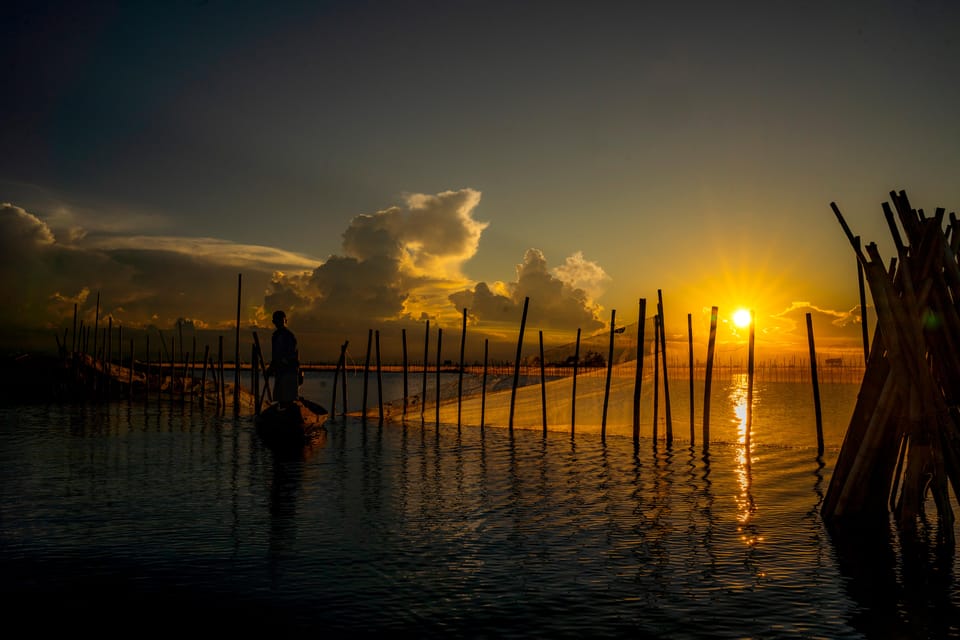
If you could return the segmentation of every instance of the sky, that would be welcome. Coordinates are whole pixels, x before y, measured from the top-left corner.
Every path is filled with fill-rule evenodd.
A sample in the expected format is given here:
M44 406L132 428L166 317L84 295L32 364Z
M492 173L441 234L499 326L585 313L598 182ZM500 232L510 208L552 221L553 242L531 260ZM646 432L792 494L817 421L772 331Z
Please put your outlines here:
M719 342L742 345L746 336L730 322L737 308L753 309L758 350L807 349L805 314L811 313L818 346L862 348L856 259L829 203L836 202L854 233L894 257L881 206L891 191L906 191L915 209L956 211L960 202L960 4L953 2L515 2L451 0L441 2L322 2L6 3L1 10L4 99L0 101L0 277L7 302L0 310L0 327L8 344L38 330L47 342L71 323L75 306L88 327L99 317L125 327L229 332L236 322L239 289L241 326L269 332L271 311L284 308L309 360L335 360L345 339L361 352L371 329L395 345L401 328L420 338L426 321L457 338L466 308L470 334L515 347L525 299L529 301L528 336L542 330L549 343L571 342L579 328L587 335L638 321L640 299L651 317L662 295L668 337L686 341L689 314L697 342L707 339L710 307L720 309Z

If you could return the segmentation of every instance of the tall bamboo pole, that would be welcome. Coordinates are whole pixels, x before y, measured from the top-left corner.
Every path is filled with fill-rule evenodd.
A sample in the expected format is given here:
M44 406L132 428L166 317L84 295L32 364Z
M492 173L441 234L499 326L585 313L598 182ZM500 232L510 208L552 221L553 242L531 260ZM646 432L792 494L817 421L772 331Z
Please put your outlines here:
M440 424L440 411L441 389L442 337L442 327L438 327L437 334L436 375L436 386L435 393L436 397L435 416L435 423L438 428Z
M130 348L129 367L128 376L128 399L132 400L133 396L134 382L134 367L135 363L134 352L134 338L129 338Z
M200 396L199 404L202 408L205 404L206 382L206 378L209 355L209 344L205 344L204 349L203 364L201 377Z
M404 327L401 331L402 345L402 364L403 386L403 396L402 417L406 419L408 404L408 362L407 347L406 330Z
M425 325L424 353L423 362L421 404L421 420L423 420L425 416L425 409L427 397L428 367L429 336L430 332L430 324L429 319L427 319Z
M709 439L710 431L709 427L710 409L710 398L712 382L712 376L716 342L716 338L718 315L718 307L714 305L711 309L710 328L709 334L704 386L703 421L703 448L706 452L709 448Z
M76 353L77 349L77 327L78 307L77 303L74 303L73 308L73 326L71 344L71 354L72 356Z
M547 409L546 392L545 369L544 357L543 336L543 331L539 330L539 335L540 375L541 387L542 427L543 427L543 434L546 435L547 431Z
M637 343L635 381L633 403L633 439L635 445L639 444L640 428L640 409L642 385L644 350L646 302L646 298L639 298L639 305Z
M661 318L658 312L654 317L654 357L653 376L654 380L653 399L653 421L652 430L653 446L656 447L658 439L659 417L660 379L661 375L659 362L661 345L659 335Z
M581 334L582 328L578 328L576 337L572 381L571 404L571 437L575 436L576 411L577 372L578 374Z
M224 360L223 337L221 334L218 338L218 377L219 381L218 396L218 408L219 408L225 411L226 407L226 399L225 395L226 391L224 377Z
M147 333L145 341L146 345L146 352L145 356L146 360L145 365L145 375L144 384L145 382L144 394L145 400L149 402L150 382L150 371L151 367L150 356L150 342L149 333Z
M602 412L601 431L601 439L605 441L606 431L606 425L612 373L612 368L614 353L615 321L615 309L611 311L610 331L605 388Z
M693 339L692 314L687 313L688 337L688 360L689 382L689 391L690 439L690 447L695 446L695 415L694 382L694 354Z
M234 389L234 398L233 402L235 415L239 415L240 403L240 322L241 304L242 282L242 272L238 276L237 303L235 337Z
M337 397L339 377L343 375L343 396L344 394L343 410L344 416L347 412L346 397L346 383L345 360L345 354L348 342L347 340L341 347L339 356L334 375L332 394L330 415L335 417L335 410Z
M100 306L100 292L98 291L97 295L95 315L95 322L93 330L93 349L92 353L94 364L98 356L98 338L99 328ZM93 377L96 381L96 376Z
M668 379L666 342L665 335L665 320L662 293L658 288L658 313L660 317L660 335L662 356L663 376L663 383L665 410L666 428L666 445L671 447L673 439L671 404Z
M811 377L814 399L818 449L818 455L822 456L824 452L824 445L821 404L818 380L817 363L813 328L812 323L812 315L808 312L806 315L806 324L808 336L808 342L810 359Z
M857 263L858 281L861 316L861 325L864 355L865 366L869 359L869 349L870 349L868 332L867 313L865 287L863 266L858 258Z
M376 362L376 366L378 389L379 424L383 425L384 417L383 395L382 392L383 387L380 348L380 338L379 329L375 333Z
M464 358L467 322L467 309L464 307L462 314L462 326L459 358L458 383L458 399L457 422L458 430L461 425L462 395L463 389Z
M755 314L751 309L750 314L750 320L748 346L748 384L746 413L745 434L745 446L748 462L750 459L750 454L752 431L753 405L754 371L755 323Z
M529 297L525 297L518 339L514 371L514 376L511 394L511 398L509 418L509 428L512 433L514 423L514 417L516 396L519 380L520 364L521 360L523 339L529 303Z
M367 415L368 385L368 380L371 357L371 352L373 336L373 329L368 329L368 338L364 368L362 394L362 420L366 420Z
M484 338L484 354L482 374L481 401L480 425L481 431L484 427L486 391L487 381L488 355L489 345L489 338Z

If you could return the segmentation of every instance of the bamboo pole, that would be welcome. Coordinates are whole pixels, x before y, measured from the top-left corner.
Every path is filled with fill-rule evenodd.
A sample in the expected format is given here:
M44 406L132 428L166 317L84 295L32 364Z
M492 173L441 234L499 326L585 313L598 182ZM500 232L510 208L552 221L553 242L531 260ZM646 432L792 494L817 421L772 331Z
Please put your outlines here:
M688 339L688 361L689 383L689 399L690 431L689 435L691 449L695 444L695 429L694 374L694 354L693 341L692 314L687 313Z
M467 320L467 309L464 307L462 314L462 326L460 346L460 354L458 376L458 399L457 422L458 430L461 426L461 416L462 404L463 382L464 360Z
M640 428L640 408L641 398L644 351L646 302L646 298L639 298L639 305L636 362L635 382L634 386L633 407L633 439L635 446L639 444Z
M346 416L348 409L348 393L347 386L346 363L346 352L348 348L349 341L348 340L343 343L341 353L341 390L343 409L343 415ZM337 391L334 388L334 393Z
M709 436L710 398L715 351L718 314L718 307L714 305L711 309L710 331L709 333L704 388L703 431L702 439L704 452L709 449Z
M209 353L210 349L209 344L205 344L204 349L203 364L201 377L200 396L199 403L201 408L205 406L206 384L206 380L208 361L210 357ZM212 364L211 366L211 372L212 370Z
M658 312L660 319L660 323L659 327L661 344L663 373L663 382L666 436L666 444L668 447L672 445L673 437L671 403L669 389L669 378L667 368L667 355L665 333L665 319L662 294L662 290L658 289Z
M442 327L438 327L437 334L436 374L436 386L435 393L436 397L435 416L435 425L439 428L440 422L440 411L441 389L442 337Z
M169 397L170 404L173 405L175 399L176 379L176 358L175 343L171 344L170 363L170 374ZM172 342L176 337L171 337Z
M824 441L823 434L821 402L818 379L817 360L812 320L812 315L808 312L806 315L806 321L810 359L811 374L811 378L813 390L818 449L818 456L822 456L824 452Z
M95 317L95 323L93 329L93 349L92 353L94 362L95 363L98 357L98 338L99 328L100 306L100 292L98 291L97 295ZM97 377L95 374L94 378L95 390L97 387L96 383Z
M195 327L192 339L190 361L190 372L189 376L190 382L190 395L191 405L193 404L196 384L195 376L196 370L196 338ZM258 351L259 353L259 346Z
M104 397L109 400L112 389L112 373L111 369L112 349L112 313L108 320L108 325L105 336L104 345L105 349L104 358L104 386L105 392Z
M345 360L345 354L348 342L345 342L341 347L339 356L334 375L331 403L331 410L330 415L334 417L335 411L339 378L342 372L343 379L343 387L344 403L343 412L345 416L347 411L346 398L346 383Z
M548 427L547 424L547 409L546 390L545 369L544 356L543 335L543 331L539 330L539 345L540 367L541 396L542 418L542 422L543 434L546 435Z
M514 370L514 376L511 395L511 399L509 417L509 428L512 433L514 423L514 418L516 395L519 382L519 376L523 339L529 303L529 297L525 297L518 339L517 349Z
M858 283L861 314L861 327L863 344L864 360L865 366L869 358L869 349L870 349L868 332L866 299L863 266L859 260L857 260Z
M430 324L429 319L427 319L425 325L424 353L423 364L423 370L421 399L421 422L425 417L425 409L427 397L428 367L429 336L430 332Z
M149 402L150 384L150 373L151 369L150 350L150 342L149 333L147 333L145 337L146 349L145 357L146 361L145 363L144 394L145 401Z
M234 398L233 402L235 415L239 415L240 405L240 322L241 305L242 283L242 273L238 273L237 303L235 336L235 352L234 375Z
M226 391L224 378L223 337L221 334L218 338L218 378L219 382L218 393L218 409L226 410L226 399L225 395Z
M755 313L752 309L750 312L750 320L748 346L748 385L745 430L745 446L748 461L751 448L752 431L753 409L754 371L755 360L754 356L755 338Z
M654 356L653 377L654 381L653 400L653 419L652 432L653 446L656 447L658 439L659 413L660 365L659 361L660 357L660 352L659 327L661 319L659 313L654 316L654 338L653 342L654 348Z
M134 344L134 339L131 337L129 341L130 345L129 372L128 383L128 392L129 390L128 398L132 401L134 386L134 367L135 363Z
M375 333L376 363L376 367L378 390L379 424L382 425L384 420L384 415L383 396L382 391L383 387L382 378L381 357L380 350L380 338L379 329Z
M571 409L571 438L575 436L576 411L577 372L578 374L581 337L581 328L578 327L575 345L572 380Z
M407 414L408 404L408 362L407 347L406 330L404 327L401 331L402 345L402 360L403 382L403 397L402 416L405 420Z
M606 425L609 401L609 395L611 383L612 371L612 366L614 354L615 320L615 309L611 311L609 344L604 396L602 409L601 432L601 440L605 440L606 432Z
M251 345L251 384L254 396L253 400L254 404L253 409L255 415L260 415L261 403L260 382L259 375L260 371L258 363L260 355L259 356L258 342L254 341Z
M484 353L482 375L481 398L480 427L482 431L484 427L485 413L486 388L487 384L489 338L484 338Z
M371 352L373 336L373 329L368 329L368 339L365 359L362 392L362 413L361 411L362 420L365 421L367 416L368 384L368 380L371 356Z

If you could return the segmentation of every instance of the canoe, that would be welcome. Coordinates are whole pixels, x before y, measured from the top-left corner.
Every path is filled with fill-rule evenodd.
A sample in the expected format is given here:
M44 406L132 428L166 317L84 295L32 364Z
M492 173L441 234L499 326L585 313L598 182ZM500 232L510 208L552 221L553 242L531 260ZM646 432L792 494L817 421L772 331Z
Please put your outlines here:
M323 407L304 398L300 398L285 408L281 408L278 403L273 403L256 416L255 421L257 433L267 446L274 447L288 446L301 447L310 443L325 432L325 423L329 414Z

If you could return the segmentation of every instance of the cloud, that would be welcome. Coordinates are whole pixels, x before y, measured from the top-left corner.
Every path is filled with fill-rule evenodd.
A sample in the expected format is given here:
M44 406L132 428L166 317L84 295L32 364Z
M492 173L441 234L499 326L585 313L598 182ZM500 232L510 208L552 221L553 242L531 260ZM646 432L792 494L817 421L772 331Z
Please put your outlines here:
M403 206L395 206L370 214L356 215L343 234L343 255L333 255L309 273L275 273L264 301L264 317L275 308L285 308L301 322L331 324L353 324L359 319L370 322L453 315L455 311L445 298L449 291L469 284L461 269L463 263L475 255L481 234L488 224L475 220L474 215L482 194L470 188L433 195L407 194Z
M522 263L517 266L517 280L511 283L495 283L491 286L483 282L479 283L471 290L460 291L450 296L450 301L459 308L467 308L470 316L477 322L517 322L521 316L524 299L529 297L528 321L531 325L549 329L582 329L588 333L602 328L606 325L600 315L603 308L594 302L584 289L576 286L587 275L586 282L596 286L610 279L597 264L585 260L580 252L568 258L564 265L552 271L548 270L546 258L540 250L531 248L527 250Z
M785 336L802 337L805 345L807 333L806 314L810 313L815 345L831 346L842 344L857 345L862 336L862 322L860 306L858 305L849 310L843 311L824 309L806 301L794 301L789 307L771 317L765 330L771 333L775 331Z
M220 265L243 269L250 268L269 271L279 269L311 269L320 261L304 255L275 248L258 245L240 244L213 238L199 237L153 236L97 236L88 238L84 231L82 235L74 235L74 242L85 239L82 246L87 249L108 252L140 251L163 252L171 254L178 254Z
M237 275L242 266L244 289L248 301L252 290L261 296L270 281L270 274L280 266L302 267L311 264L306 258L268 248L236 245L213 239L134 236L129 237L103 236L72 232L64 244L41 217L12 204L2 204L0 210L0 274L8 300L0 309L0 326L21 328L56 327L72 319L74 304L78 307L81 321L92 323L95 315L97 292L101 299L101 317L110 317L129 326L145 326L152 323L170 324L180 316L201 319L207 325L224 326L235 322Z
M471 319L493 334L517 326L525 296L531 299L528 322L538 328L599 330L605 325L595 298L610 279L601 267L577 252L551 270L541 250L529 249L516 269L515 282L475 282L463 274L463 264L476 255L481 237L488 224L475 218L482 194L470 188L434 194L406 194L399 205L354 217L342 235L342 252L321 260L271 247L237 244L215 238L106 233L102 224L79 228L62 207L53 214L61 224L53 228L44 217L8 203L0 208L0 237L4 251L0 259L0 274L12 301L0 310L0 325L61 328L70 324L75 304L82 321L91 327L100 298L99 317L130 328L149 327L166 330L179 324L189 330L233 328L236 318L238 274L242 274L241 324L269 328L272 311L284 308L297 330L333 341L356 340L371 328L384 330L416 327L429 318L434 326L459 327L463 307L468 308ZM326 353L328 345L314 351Z

